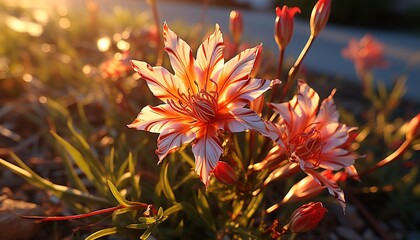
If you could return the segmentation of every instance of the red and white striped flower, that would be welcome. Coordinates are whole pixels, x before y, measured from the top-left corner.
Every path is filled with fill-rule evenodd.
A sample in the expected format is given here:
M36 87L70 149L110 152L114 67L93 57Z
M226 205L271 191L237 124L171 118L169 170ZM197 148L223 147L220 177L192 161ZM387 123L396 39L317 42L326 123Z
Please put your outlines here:
M245 50L225 63L223 54L224 45L220 28L216 24L214 33L203 42L198 49L196 59L188 44L177 36L165 23L163 29L165 50L169 55L174 74L160 66L153 67L143 61L132 61L133 67L147 83L150 89L163 103L157 106L147 106L143 108L135 120L128 127L160 134L158 139L156 152L160 162L170 153L176 150L184 143L192 143L192 151L195 157L195 170L203 183L207 184L210 171L215 168L222 153L222 145L218 135L219 130L238 132L249 130L255 130L262 134L267 135L267 130L263 121L252 109L243 108L247 104L258 97L270 88L271 81L260 79L250 78L249 74L253 67L258 50L261 46Z
M335 106L333 98L334 92L319 105L319 95L303 81L298 81L298 92L289 102L283 103L272 103L268 104L279 114L279 121L274 124L269 124L272 133L271 137L275 139L278 145L284 149L286 156L290 162L299 164L300 168L306 173L314 178L319 184L328 188L329 192L337 198L340 202L344 203L344 198L341 190L338 185L333 183L317 171L318 168L329 169L336 171L352 165L358 156L349 150L351 138L349 138L349 133L356 129L347 126L339 122L339 114Z

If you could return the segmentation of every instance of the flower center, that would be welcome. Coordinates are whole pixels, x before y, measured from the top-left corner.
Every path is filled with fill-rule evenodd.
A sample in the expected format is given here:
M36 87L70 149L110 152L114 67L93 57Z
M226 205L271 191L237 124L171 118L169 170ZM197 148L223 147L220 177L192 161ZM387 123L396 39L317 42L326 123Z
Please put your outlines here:
M290 144L291 161L298 162L298 159L294 159L297 157L305 161L309 161L313 163L315 168L319 163L320 159L320 155L325 144L325 142L320 131L313 128L308 132L300 133L292 138Z
M203 122L209 122L213 121L216 116L218 109L217 96L217 92L209 92L202 90L194 95L180 94L181 100L176 103L173 100L168 102L172 108L178 111L195 117L198 121Z
M198 93L198 94L191 97L191 102L190 108L192 113L200 120L204 122L209 122L213 120L216 115L217 111L217 101L215 97L211 94L203 90Z

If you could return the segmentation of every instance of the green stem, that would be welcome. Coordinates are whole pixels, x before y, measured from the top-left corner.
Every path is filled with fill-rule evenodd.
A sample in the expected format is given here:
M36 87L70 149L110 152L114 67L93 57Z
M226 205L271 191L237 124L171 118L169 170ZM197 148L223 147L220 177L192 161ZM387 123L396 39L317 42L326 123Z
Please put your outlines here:
M280 48L279 49L279 58L277 71L276 78L281 80L282 78L282 70L284 58L284 49ZM277 84L273 86L271 95L270 102L273 102L275 97L276 95L277 97L278 87L279 87ZM286 82L287 84L287 79Z
M282 101L286 95L291 86L294 82L295 79L303 60L310 48L315 39L315 36L311 35L308 39L304 47L296 61L292 68L290 70L288 74L288 78L286 83L283 89L282 93L280 97L280 101Z

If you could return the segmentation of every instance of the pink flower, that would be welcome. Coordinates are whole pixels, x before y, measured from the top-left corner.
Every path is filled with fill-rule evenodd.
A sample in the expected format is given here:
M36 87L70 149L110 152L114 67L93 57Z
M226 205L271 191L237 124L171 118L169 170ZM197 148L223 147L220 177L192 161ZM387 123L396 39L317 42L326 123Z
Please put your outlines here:
M300 233L310 231L316 228L321 220L322 220L328 209L324 208L321 202L311 202L303 205L294 211L291 217L288 225L288 229L292 232L296 233Z
M283 103L272 103L268 104L279 114L279 122L267 124L271 131L271 136L284 151L288 160L293 163L299 164L300 168L306 173L314 178L319 184L328 188L329 192L337 198L342 203L344 203L344 199L341 189L317 171L318 168L329 169L336 171L352 165L358 156L349 150L349 133L356 129L348 127L344 124L339 123L339 114L335 106L333 99L334 91L323 101L319 108L319 95L303 81L298 81L298 93L289 102Z
M203 183L207 184L210 171L215 168L222 153L222 146L218 134L219 130L235 132L241 132L249 129L257 131L262 134L268 134L263 120L252 110L243 107L270 88L270 81L266 80L251 78L249 76L255 61L256 55L260 46L245 50L225 63L223 54L224 46L221 32L217 24L214 33L200 45L195 59L189 45L172 32L165 22L163 29L165 50L169 55L174 74L160 66L152 67L144 61L132 61L133 67L147 83L150 89L163 103L157 106L145 106L133 122L128 127L160 134L158 139L156 152L160 162L170 153L176 151L183 143L192 143L192 151L195 157L195 170Z
M229 28L232 35L235 43L239 43L240 39L242 35L243 29L243 23L242 14L239 12L241 11L231 11L230 13Z
M372 69L376 67L386 67L388 64L383 55L384 50L384 46L374 38L368 34L361 38L359 42L355 39L350 39L348 47L342 50L342 57L349 59L354 63L357 73L363 76L367 72Z
M311 34L315 38L324 28L328 20L330 14L331 6L331 0L318 0L318 1L315 5L312 11L310 20Z
M296 13L300 13L300 9L298 7L294 7L290 8L286 6L283 6L283 8L276 7L276 14L277 16L275 20L275 39L279 49L285 49L288 44L289 43L293 33L294 23L294 16Z

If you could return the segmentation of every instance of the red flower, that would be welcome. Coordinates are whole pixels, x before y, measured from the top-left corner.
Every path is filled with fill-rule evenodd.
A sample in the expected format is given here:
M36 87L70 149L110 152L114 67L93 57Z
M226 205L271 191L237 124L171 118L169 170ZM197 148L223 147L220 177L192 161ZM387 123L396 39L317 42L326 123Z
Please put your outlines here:
M290 8L286 6L283 6L283 8L276 7L276 14L277 16L275 20L275 39L279 49L285 49L289 42L293 33L294 23L294 16L296 13L300 13L300 9L298 7L294 7Z
M311 202L303 205L294 211L291 217L288 225L288 229L292 232L296 233L300 233L310 231L316 228L321 220L322 220L328 209L324 208L321 202Z

